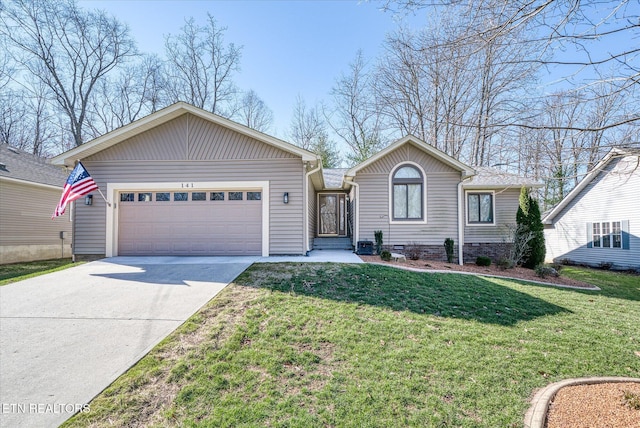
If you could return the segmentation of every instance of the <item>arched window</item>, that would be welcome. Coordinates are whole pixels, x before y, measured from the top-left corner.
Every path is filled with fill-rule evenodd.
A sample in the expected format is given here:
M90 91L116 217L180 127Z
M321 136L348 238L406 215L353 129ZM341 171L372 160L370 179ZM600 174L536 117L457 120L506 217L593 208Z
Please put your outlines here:
M424 178L421 172L416 167L409 165L401 165L393 174L392 178L393 200L393 220L424 220L424 203L423 198L424 192L423 188L424 184Z

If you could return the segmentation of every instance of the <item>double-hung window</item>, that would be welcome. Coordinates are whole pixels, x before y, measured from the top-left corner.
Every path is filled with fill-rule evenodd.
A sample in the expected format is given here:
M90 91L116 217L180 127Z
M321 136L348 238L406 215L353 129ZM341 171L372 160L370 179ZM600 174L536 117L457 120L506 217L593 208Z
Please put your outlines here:
M588 224L588 232L590 232L589 244L588 246L592 248L622 248L628 246L623 244L623 222L619 221L612 221L610 222L594 222Z
M494 224L494 203L493 198L494 196L492 192L467 192L467 224Z
M421 172L416 167L409 165L402 165L393 174L392 179L393 205L393 220L402 221L413 221L424 220L424 178Z

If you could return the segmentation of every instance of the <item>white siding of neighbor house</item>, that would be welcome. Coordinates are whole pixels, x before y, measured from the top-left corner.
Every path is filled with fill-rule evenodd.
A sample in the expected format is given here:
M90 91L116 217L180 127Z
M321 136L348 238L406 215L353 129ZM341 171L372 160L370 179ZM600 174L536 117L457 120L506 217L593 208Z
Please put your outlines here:
M358 203L359 205L359 240L374 240L374 230L382 230L384 243L391 245L400 245L412 243L427 245L441 245L447 237L457 240L457 185L460 180L460 172L437 160L411 144L405 144L377 161L357 172L355 180L360 186ZM397 165L409 161L419 164L425 172L426 190L426 223L411 223L389 222L389 205L391 201L389 185L389 175Z
M515 225L516 221L516 216L519 205L520 188L507 188L509 189L481 190L476 189L465 191L465 199L464 204L467 204L466 192L494 192L495 221L493 225L466 225L467 221L467 213L465 209L465 243L471 244L476 243L504 243L509 241L509 225Z
M36 260L51 259L71 256L72 226L70 219L71 209L68 205L66 212L63 216L51 219L52 214L62 194L62 188L58 189L7 180L0 180L0 264ZM64 243L60 238L60 231L66 232Z
M189 114L185 114L171 121L124 141L84 159L83 163L104 193L108 183L166 183L260 181L269 181L270 199L270 209L269 248L270 254L303 254L304 207L303 198L304 171L301 158L284 151ZM76 214L76 231L75 254L105 254L106 214L107 206L100 196L94 195L94 206L79 205ZM283 192L289 192L289 204L283 204Z
M578 263L597 265L604 262L613 263L614 267L640 269L640 168L637 156L628 156L623 158L613 158L602 170L555 218L552 225L545 225L545 237L547 249L547 260L561 261L565 259ZM606 221L629 221L629 250L614 248L587 248L587 223L600 222Z

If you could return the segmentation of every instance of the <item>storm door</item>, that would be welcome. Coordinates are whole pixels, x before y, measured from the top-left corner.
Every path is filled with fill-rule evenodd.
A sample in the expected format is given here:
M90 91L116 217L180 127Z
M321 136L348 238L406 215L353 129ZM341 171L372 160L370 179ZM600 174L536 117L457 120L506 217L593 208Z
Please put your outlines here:
M318 195L318 236L346 236L346 210L346 194L334 194L324 193Z

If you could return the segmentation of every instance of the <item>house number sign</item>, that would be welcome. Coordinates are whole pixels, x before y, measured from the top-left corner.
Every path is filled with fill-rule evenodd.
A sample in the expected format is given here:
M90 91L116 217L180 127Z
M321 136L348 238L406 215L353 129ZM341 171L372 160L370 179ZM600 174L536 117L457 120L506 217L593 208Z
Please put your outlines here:
M182 183L181 186L183 188L194 188L194 183Z

